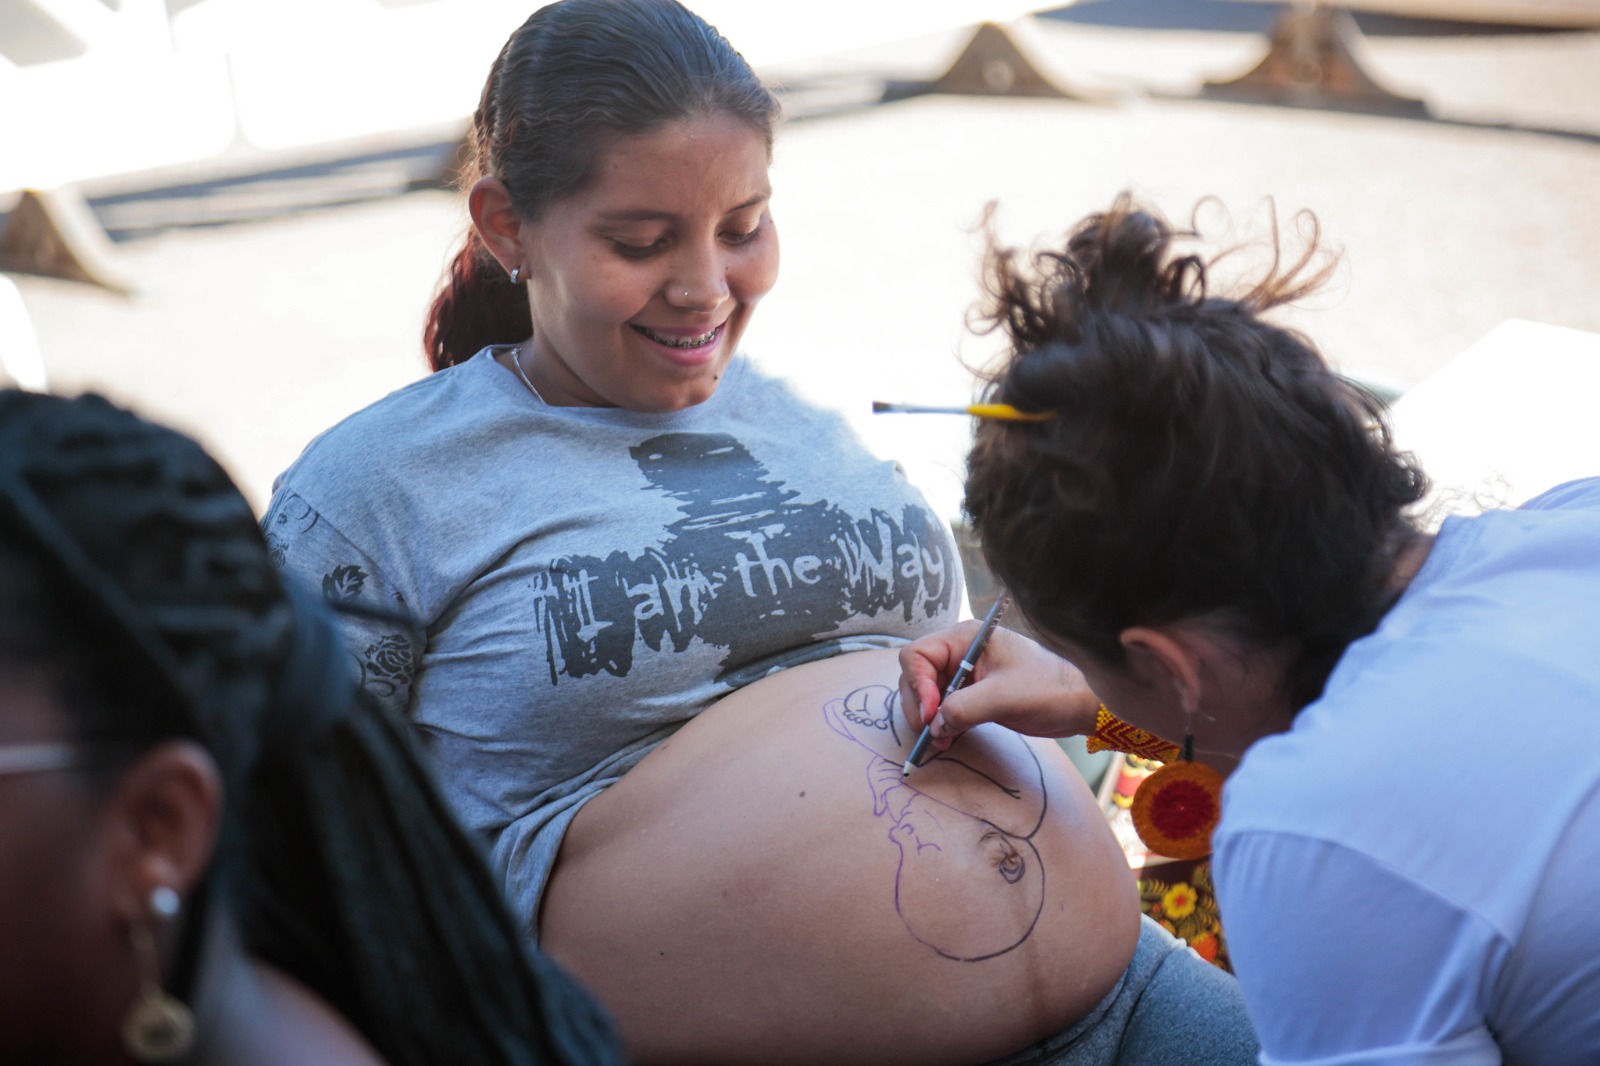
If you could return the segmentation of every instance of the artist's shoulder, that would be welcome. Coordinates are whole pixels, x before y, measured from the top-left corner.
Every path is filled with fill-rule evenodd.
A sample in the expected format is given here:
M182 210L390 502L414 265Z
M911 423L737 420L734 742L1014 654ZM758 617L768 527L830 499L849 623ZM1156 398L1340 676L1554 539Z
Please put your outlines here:
M1520 509L1525 510L1578 510L1595 511L1600 510L1600 475L1566 482L1545 491L1526 502Z

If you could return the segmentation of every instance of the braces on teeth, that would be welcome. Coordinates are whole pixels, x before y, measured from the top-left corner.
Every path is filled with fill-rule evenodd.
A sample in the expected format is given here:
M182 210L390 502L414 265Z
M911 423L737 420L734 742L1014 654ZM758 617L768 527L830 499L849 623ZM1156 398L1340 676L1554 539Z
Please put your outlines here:
M723 327L719 326L705 334L697 337L678 339L669 338L641 326L635 326L637 330L654 341L674 348L687 349L699 347L709 343L720 333Z

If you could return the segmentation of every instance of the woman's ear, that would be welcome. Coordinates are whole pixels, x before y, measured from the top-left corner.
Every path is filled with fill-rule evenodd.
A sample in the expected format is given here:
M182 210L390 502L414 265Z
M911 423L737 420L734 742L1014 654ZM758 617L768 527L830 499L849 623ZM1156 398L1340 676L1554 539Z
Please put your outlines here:
M129 923L148 918L151 895L158 888L166 886L186 898L207 870L214 855L223 815L223 789L219 770L208 752L192 741L166 741L150 750L119 778L104 813L110 850L108 867L113 883L113 906Z
M499 178L485 177L478 180L468 193L468 207L475 229L486 247L507 272L523 265L525 254L521 243L523 220L516 210L508 189Z
M1203 673L1202 652L1190 638L1189 631L1167 626L1151 627L1138 626L1123 630L1119 637L1135 677L1152 686L1170 685L1177 697L1179 707L1185 714L1193 714L1200 706Z

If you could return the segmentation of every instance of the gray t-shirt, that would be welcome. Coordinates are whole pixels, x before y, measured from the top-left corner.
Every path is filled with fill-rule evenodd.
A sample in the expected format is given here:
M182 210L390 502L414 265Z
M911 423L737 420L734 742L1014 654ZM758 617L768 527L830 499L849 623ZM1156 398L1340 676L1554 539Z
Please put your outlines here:
M671 414L541 405L486 349L467 362L405 387L326 431L278 480L262 526L278 564L338 601L405 615L408 623L347 614L345 623L365 687L417 726L458 816L486 836L510 897L533 935L537 908L565 828L580 807L716 698L779 669L863 648L892 647L955 621L961 604L962 574L951 533L894 464L872 457L843 420L800 399L786 384L736 356L711 400Z

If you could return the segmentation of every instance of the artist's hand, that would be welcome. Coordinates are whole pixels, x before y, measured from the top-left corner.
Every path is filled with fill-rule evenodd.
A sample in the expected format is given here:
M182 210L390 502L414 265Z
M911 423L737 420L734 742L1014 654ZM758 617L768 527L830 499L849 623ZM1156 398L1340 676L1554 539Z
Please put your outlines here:
M1057 738L1092 733L1099 701L1075 667L1031 639L999 626L976 664L971 680L940 706L945 685L954 674L981 622L972 620L915 641L899 651L901 703L910 726L918 733L931 718L935 748L945 751L957 736L983 722L996 722L1026 735Z

